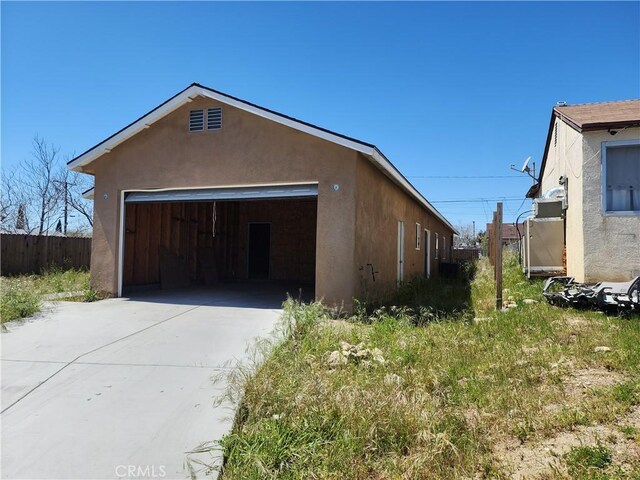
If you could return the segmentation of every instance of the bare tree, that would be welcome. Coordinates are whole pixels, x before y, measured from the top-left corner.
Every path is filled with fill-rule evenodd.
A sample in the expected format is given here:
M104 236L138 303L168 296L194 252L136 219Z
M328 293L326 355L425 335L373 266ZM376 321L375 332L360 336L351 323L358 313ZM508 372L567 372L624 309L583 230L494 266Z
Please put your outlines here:
M83 231L87 229L91 229L93 225L93 203L83 197L83 193L92 187L93 183L90 176L71 171L64 166L59 171L54 181L63 205L63 212L62 212L64 224L63 230L65 234L67 233L68 221L69 216L75 216L77 219L75 229Z
M0 198L0 220L3 230L11 231L15 226L18 214L18 210L20 203L17 198L17 192L15 188L15 170L8 172L3 169L2 172Z
M472 246L477 244L478 239L474 232L475 228L473 224L468 224L466 225L458 225L456 228L459 233L454 239L454 246Z
M27 232L31 231L29 219L28 210L31 200L22 186L20 169L15 168L7 172L3 169L1 174L0 209L0 221L2 230L12 232L16 231L23 232Z
M82 193L91 187L93 182L90 176L69 171L59 155L59 148L37 136L33 138L31 158L21 162L10 171L2 170L2 189L0 196L0 221L4 231L22 231L41 235L48 232L60 222L62 233L67 234L72 231L77 234L85 235L91 231L93 222L93 203L83 198Z
M60 149L49 143L36 135L32 144L33 149L31 158L21 164L21 183L24 190L31 203L35 219L35 230L39 236L48 230L55 221L54 213L60 205L60 192L55 186L53 181L58 165L57 155Z

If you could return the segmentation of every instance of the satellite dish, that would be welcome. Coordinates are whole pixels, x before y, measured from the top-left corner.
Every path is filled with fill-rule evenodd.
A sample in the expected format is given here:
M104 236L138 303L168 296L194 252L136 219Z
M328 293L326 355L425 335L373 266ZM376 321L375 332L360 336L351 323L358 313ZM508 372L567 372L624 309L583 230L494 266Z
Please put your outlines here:
M521 169L521 172L529 172L530 169L529 169L528 165L531 159L531 156L529 156L525 161Z

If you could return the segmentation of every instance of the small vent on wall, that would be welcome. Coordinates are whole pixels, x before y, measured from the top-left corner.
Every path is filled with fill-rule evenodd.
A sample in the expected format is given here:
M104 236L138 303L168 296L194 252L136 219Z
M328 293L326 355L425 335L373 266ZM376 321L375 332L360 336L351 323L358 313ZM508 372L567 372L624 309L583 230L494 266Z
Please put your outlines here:
M557 122L554 126L554 147L558 146L557 145L557 135L558 125Z
M191 132L204 130L204 112L203 108L198 110L191 110L189 118L189 131Z
M222 108L218 107L219 108L211 108L207 109L207 130L216 130L221 129L222 125Z

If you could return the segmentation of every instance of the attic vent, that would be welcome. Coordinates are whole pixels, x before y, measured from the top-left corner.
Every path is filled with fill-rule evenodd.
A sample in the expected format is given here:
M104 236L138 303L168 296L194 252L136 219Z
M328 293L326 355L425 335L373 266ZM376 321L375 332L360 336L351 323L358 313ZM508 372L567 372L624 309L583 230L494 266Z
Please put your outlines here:
M222 108L211 108L207 109L207 130L214 130L221 129L222 125Z
M204 130L204 112L203 108L198 110L191 110L189 118L189 131L191 132Z
M554 147L558 146L557 145L558 129L558 125L557 122L554 126Z

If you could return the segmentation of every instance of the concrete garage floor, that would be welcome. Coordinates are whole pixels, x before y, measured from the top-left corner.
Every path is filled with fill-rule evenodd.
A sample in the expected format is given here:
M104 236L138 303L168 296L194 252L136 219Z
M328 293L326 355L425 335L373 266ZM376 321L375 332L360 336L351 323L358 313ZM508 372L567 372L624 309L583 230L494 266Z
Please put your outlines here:
M247 344L257 337L269 335L281 316L282 290L264 285L238 285L215 289L152 292L129 299L111 299L93 303L57 303L38 317L23 324L9 324L9 332L2 334L1 370L2 374L1 478L99 479L108 478L185 478L187 453L203 443L218 439L230 429L233 412L230 404L214 407L214 401L222 392L225 384L213 384L211 378L226 370L229 360L245 358ZM208 455L188 457L210 462L215 459Z

